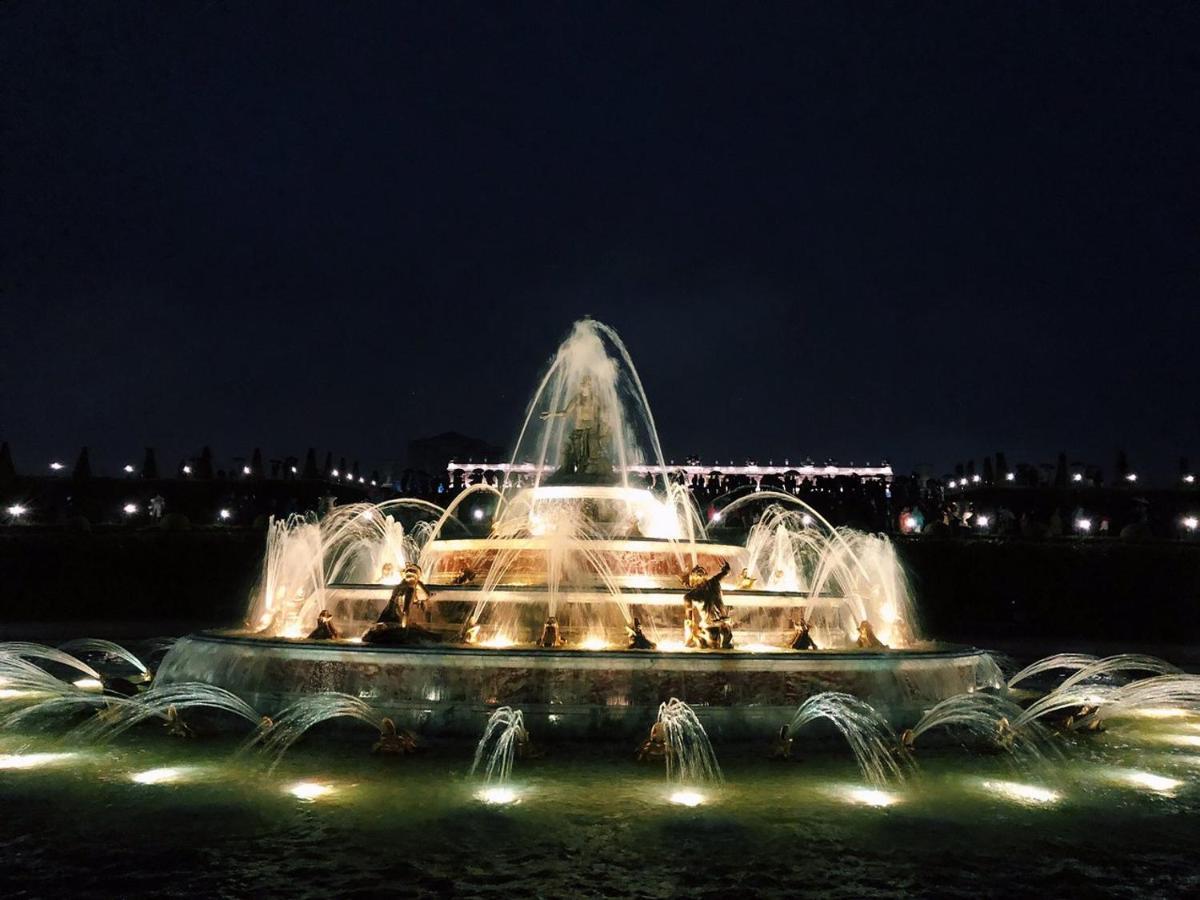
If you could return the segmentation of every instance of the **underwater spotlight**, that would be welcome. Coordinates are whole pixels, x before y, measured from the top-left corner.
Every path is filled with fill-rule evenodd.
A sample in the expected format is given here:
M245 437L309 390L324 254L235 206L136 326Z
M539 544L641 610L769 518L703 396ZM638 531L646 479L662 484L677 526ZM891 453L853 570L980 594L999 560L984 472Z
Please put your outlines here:
M1020 803L1046 805L1058 802L1062 799L1061 793L1053 790L1034 785L1008 781L990 780L984 780L981 786L989 792Z
M480 801L490 805L508 805L518 802L519 798L517 793L514 789L506 787L489 787L478 791L475 796Z
M680 790L672 793L668 798L671 803L691 808L696 807L704 803L706 799L704 795L698 792L690 790Z
M287 792L296 798L306 802L312 802L333 792L333 788L329 785L308 781L301 781L287 787Z
M43 752L45 753L14 754L0 755L0 770L20 770L37 768L63 762L79 755L71 752L57 753Z
M130 774L130 779L134 784L151 785L178 782L190 771L190 767L160 767Z
M1117 782L1140 788L1144 788L1153 792L1163 794L1169 794L1183 785L1181 780L1176 779L1140 770L1115 770L1110 774Z
M898 795L877 789L855 786L837 790L838 796L851 803L879 808L889 807L901 801Z
M607 649L609 645L604 637L593 635L585 638L579 645L580 648L586 650L602 650Z

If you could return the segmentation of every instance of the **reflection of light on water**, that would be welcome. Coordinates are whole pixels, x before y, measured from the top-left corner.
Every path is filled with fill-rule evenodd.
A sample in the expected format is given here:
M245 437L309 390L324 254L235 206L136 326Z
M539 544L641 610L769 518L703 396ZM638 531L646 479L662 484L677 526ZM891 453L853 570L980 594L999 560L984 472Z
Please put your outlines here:
M489 787L481 790L476 793L476 798L485 803L492 805L506 805L518 802L518 794L514 789L505 787Z
M194 771L194 767L161 767L130 774L130 780L137 784L151 785L178 782L182 780Z
M334 789L330 785L306 781L302 781L292 784L287 788L287 792L298 799L309 802L332 793Z
M1128 714L1135 717L1158 719L1187 718L1191 715L1190 711L1181 708L1159 707L1148 707L1138 709L1130 710Z
M77 680L73 682L74 686L82 690L97 691L103 690L103 686L101 682L94 678L86 677Z
M504 634L497 634L480 643L480 646L501 649L512 647L515 642L508 636Z
M579 645L580 648L586 650L603 650L608 648L609 644L603 637L597 636L587 636Z
M28 754L20 754L0 755L0 769L7 770L17 770L30 769L60 763L77 756L77 753L32 753Z
M1115 769L1109 773L1112 778L1118 782L1160 793L1170 793L1182 786L1183 782L1179 780L1140 770L1129 770Z
M1178 734L1166 734L1161 736L1160 741L1176 746L1195 748L1200 747L1200 735Z
M1059 792L1038 786L1008 781L986 780L981 783L983 788L992 793L1014 801L1029 804L1041 804L1045 805L1055 803L1061 800L1063 796Z
M836 794L840 798L852 803L880 808L894 805L900 801L900 797L895 794L876 789L857 786L834 789Z
M690 790L680 790L672 793L668 798L671 803L688 807L696 807L704 803L706 799L704 795L698 792Z

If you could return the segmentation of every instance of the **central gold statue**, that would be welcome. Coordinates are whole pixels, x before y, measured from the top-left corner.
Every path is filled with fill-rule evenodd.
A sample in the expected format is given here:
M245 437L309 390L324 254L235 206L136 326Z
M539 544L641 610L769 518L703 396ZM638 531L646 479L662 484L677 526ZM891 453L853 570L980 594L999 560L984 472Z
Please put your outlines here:
M542 421L554 418L573 417L562 445L562 457L559 472L565 475L607 476L612 473L612 461L608 446L608 435L604 419L605 405L596 389L591 374L584 374L576 392L563 409L546 411L541 414Z

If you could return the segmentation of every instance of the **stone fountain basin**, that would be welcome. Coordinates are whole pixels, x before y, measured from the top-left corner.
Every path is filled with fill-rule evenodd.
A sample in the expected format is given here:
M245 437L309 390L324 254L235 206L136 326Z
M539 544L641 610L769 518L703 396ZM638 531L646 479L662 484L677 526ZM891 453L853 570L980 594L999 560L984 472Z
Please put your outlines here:
M713 651L660 652L656 651L451 647L377 647L346 641L307 641L214 631L181 637L165 658L155 679L158 684L198 681L228 689L268 716L306 695L331 690L359 697L393 718L399 726L430 736L477 737L490 712L505 705L522 709L527 725L539 739L630 739L645 735L661 703L675 696L693 707L714 740L771 739L803 700L822 691L841 691L865 699L898 728L913 724L928 707L958 693L999 685L1000 673L987 652L966 646L930 645L908 650L775 652Z

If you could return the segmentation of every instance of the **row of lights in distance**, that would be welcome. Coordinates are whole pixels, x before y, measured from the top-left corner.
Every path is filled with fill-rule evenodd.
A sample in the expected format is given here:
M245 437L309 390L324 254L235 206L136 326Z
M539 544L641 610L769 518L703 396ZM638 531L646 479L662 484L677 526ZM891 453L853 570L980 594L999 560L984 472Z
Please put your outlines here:
M355 482L355 476L350 472L341 477L338 469L332 469L331 476L335 478L342 477L351 482ZM50 469L54 471L61 471L66 467L60 462L56 461L49 464ZM193 471L191 464L186 464L181 467L182 474L191 475ZM135 467L131 464L127 464L123 466L124 473L131 474L135 472ZM242 474L246 476L253 474L253 469L249 466L242 466ZM291 474L298 474L298 468L294 465L289 467ZM366 484L367 480L363 477L359 476L356 481L361 484ZM370 480L370 486L377 486L377 480Z

